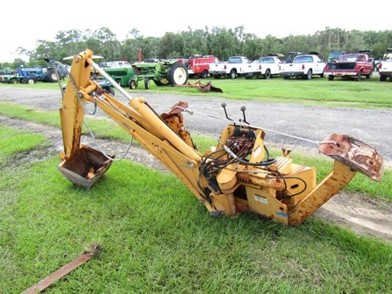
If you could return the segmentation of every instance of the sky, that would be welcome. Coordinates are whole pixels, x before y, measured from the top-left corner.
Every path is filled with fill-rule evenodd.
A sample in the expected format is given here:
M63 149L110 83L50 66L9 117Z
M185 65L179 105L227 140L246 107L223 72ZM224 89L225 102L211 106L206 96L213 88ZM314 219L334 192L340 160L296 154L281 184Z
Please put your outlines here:
M270 35L280 38L291 35L307 35L323 30L327 27L347 30L374 31L392 30L391 13L392 2L387 0L380 0L370 3L366 1L340 0L317 1L311 0L281 0L275 3L270 1L244 0L239 2L219 1L204 0L188 1L173 0L125 1L112 0L104 2L100 0L90 1L71 0L61 1L35 0L13 0L2 3L1 13L2 27L0 33L1 38L0 53L0 62L12 62L16 58L27 59L17 54L16 50L19 46L29 50L35 49L38 40L54 41L56 34L60 31L66 31L77 29L83 32L88 29L93 31L105 27L109 28L116 36L118 40L124 40L128 32L134 29L139 30L139 35L146 36L162 37L166 32L177 32L199 29L218 27L233 28L243 26L246 33L252 33L261 38Z

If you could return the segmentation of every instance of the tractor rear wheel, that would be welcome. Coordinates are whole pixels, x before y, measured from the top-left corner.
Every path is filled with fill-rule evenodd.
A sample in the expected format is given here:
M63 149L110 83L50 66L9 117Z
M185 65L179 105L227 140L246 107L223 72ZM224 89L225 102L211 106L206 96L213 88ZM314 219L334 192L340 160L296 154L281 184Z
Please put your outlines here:
M49 70L47 74L47 80L50 82L54 82L58 81L58 77L54 70Z
M188 74L187 70L185 66L179 63L174 63L170 68L168 72L168 78L170 85L174 86L177 85L183 85L187 83L188 79Z

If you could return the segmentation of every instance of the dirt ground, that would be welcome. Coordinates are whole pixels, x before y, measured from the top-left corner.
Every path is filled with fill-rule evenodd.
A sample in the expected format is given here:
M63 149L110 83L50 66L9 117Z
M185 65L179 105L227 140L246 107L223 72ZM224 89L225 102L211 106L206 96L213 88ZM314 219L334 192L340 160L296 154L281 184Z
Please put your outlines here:
M340 192L321 207L315 215L343 227L349 228L358 234L372 236L392 242L392 203L360 194ZM10 126L34 133L43 134L50 141L50 146L45 150L33 151L18 158L19 162L28 163L55 155L63 149L60 129L38 124L0 116L0 124ZM12 101L18 104L28 105L47 110L59 109L59 103L53 101L59 102L57 92L42 90L33 91L24 89L18 90L12 89L8 90L0 89L0 100ZM125 158L164 172L167 170L152 156L144 150L133 145L125 157ZM125 144L106 140L100 140L96 142L108 154L115 154L117 158L123 156L128 146ZM158 113L165 111L176 102L185 99L180 97L166 97L168 101L161 102L162 97L151 95L154 106ZM305 144L299 144L295 141L285 140L285 145L289 145L307 154L316 153L315 149ZM198 121L196 130L214 135L214 131L208 131L209 121L204 119L203 123ZM391 168L391 150L382 147L383 153L386 165ZM201 98L194 97L192 102L204 109L206 101ZM388 109L374 114L375 117L385 115L389 120L391 113ZM82 142L94 146L94 142L88 137L83 137ZM281 143L282 139L278 136L272 138L272 145ZM358 116L369 113L365 109L365 113L353 114ZM319 109L308 110L305 106L304 111L319 111ZM275 123L282 123L278 116ZM380 132L385 134L385 130L381 127ZM358 132L364 134L362 127ZM384 123L389 129L389 122ZM195 124L194 118L189 120ZM335 114L329 119L334 120ZM355 130L355 121L352 128ZM314 129L313 125L307 128ZM377 139L383 136L376 135ZM323 120L320 124L326 124ZM345 126L351 122L347 121ZM291 123L291 127L296 125Z

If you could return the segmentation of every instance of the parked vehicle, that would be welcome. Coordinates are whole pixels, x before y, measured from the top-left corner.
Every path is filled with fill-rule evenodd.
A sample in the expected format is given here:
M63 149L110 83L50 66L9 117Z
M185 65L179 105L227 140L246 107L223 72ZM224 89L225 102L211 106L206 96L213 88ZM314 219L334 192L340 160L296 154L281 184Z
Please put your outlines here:
M318 75L323 78L324 74L324 68L326 63L316 54L305 54L301 55L297 55L294 59L292 63L288 63L282 64L281 69L281 75L284 79L288 79L294 77L298 77L310 80L314 75Z
M15 70L14 70L10 68L5 68L0 70L0 82L3 83L9 83L13 84L17 82L17 78Z
M330 52L328 58L328 62L336 62L338 61L340 56L346 52L339 50L333 50L331 51Z
M132 66L132 64L127 61L108 61L106 62L101 62L101 66L106 69L107 68L131 68Z
M135 74L136 84L136 88L139 81L143 81L145 89L149 89L151 79L158 86L164 86L169 85L173 86L186 84L188 80L188 73L187 69L184 64L179 63L176 59L171 61L165 61L154 63L147 63L143 62L133 63L132 66ZM130 88L134 89L133 81Z
M127 67L109 68L104 68L105 72L107 72L111 77L113 79L121 86L124 87L128 87L131 89L135 89L137 86L137 79L135 76L134 70L131 65L131 67Z
M254 62L249 64L245 74L245 78L254 78L252 77L269 79L273 76L276 75L280 75L282 62L277 56L265 56L260 58Z
M371 77L374 67L374 62L369 57L367 53L346 53L340 55L338 61L334 62L328 62L325 68L325 75L327 75L329 80L333 81L335 77L348 78L355 78L359 81L363 75L368 79Z
M33 84L38 81L47 82L56 82L60 79L61 81L67 74L68 76L68 72L63 72L59 70L58 70L56 74L56 70L52 67L47 67L38 66L34 67L27 68L23 67L19 67L16 71L17 81L20 83L24 83Z
M202 78L207 78L209 75L209 68L211 64L219 63L219 62L218 58L212 55L206 55L202 56L193 56L189 58L188 65L188 71L189 77L199 76Z
M380 78L379 76L379 79L381 81L386 81L388 77L391 81L392 79L392 48L388 48L386 52L383 56L381 61L379 62L377 66Z
M215 78L217 79L223 77L229 77L233 79L237 77L237 76L244 75L248 66L251 62L247 57L243 56L233 56L229 58L227 62L220 62L212 64L210 64L209 70L211 75Z
M285 57L283 62L286 63L292 63L295 57L302 54L302 52L291 51L287 53Z

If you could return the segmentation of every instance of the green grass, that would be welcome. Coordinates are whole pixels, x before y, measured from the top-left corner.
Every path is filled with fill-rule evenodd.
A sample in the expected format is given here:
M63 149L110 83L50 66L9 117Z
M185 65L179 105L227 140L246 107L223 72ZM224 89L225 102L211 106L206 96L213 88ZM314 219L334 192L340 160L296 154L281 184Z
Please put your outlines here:
M386 293L391 289L392 259L392 245L371 238L360 237L313 217L298 227L287 227L271 221L260 219L253 214L247 213L235 218L211 218L205 209L177 178L169 174L162 174L139 165L123 161L115 163L102 181L89 190L83 190L75 187L63 178L56 168L58 157L26 166L16 166L4 170L1 176L0 195L13 200L0 208L0 289L5 293L19 293L29 287L76 257L91 244L100 244L103 249L99 257L77 269L52 287L52 293Z
M21 131L17 131L12 128L4 126L0 124L0 165L2 165L7 157L18 153L30 151L38 146L43 146L45 142L45 138L41 135L26 133Z
M285 80L281 78L273 78L269 80L259 79L248 80L243 78L231 79L221 79L217 80L211 79L200 80L204 85L210 80L214 86L222 89L225 93L201 93L195 88L173 87L157 87L152 81L150 90L144 90L142 85L138 85L137 92L144 91L162 93L171 93L191 95L216 96L229 99L238 100L248 100L264 102L293 103L300 103L312 105L322 105L330 107L353 107L376 108L388 108L392 107L392 101L390 97L391 82L380 82L377 77L366 80L357 81L351 80L341 80L329 81L325 78L316 78L310 81L297 79L289 80ZM49 88L58 89L58 83L38 83L33 85L8 85L0 84L0 87L27 87L47 89ZM199 80L189 80L189 83L193 83ZM131 94L134 92L128 89Z

